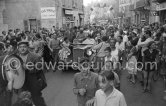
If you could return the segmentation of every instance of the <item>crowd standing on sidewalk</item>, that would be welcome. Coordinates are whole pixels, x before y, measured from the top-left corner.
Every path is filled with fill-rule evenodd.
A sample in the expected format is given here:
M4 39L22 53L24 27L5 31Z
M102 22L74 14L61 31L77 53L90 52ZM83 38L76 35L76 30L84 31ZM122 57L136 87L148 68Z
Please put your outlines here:
M11 98L14 92L18 95L18 99L13 106L46 106L41 92L47 85L44 74L46 72L51 71L55 72L58 68L58 62L62 61L66 63L69 57L72 53L73 44L80 43L88 44L92 43L94 45L89 49L92 51L93 57L91 59L83 57L79 62L79 68L80 72L74 75L74 86L73 91L77 98L78 102L78 106L128 106L125 100L125 96L120 90L120 82L122 71L128 71L128 75L127 79L133 84L140 82L143 89L143 93L153 93L152 88L155 85L152 85L152 79L156 79L158 76L163 78L165 93L166 91L166 26L164 25L162 26L156 23L150 25L141 27L133 25L124 27L119 29L113 25L97 26L99 25L87 25L79 27L74 27L70 29L57 29L56 30L54 26L50 32L48 29L43 28L38 31L22 31L19 29L13 30L11 29L7 32L3 31L2 34L3 36L0 42L0 56L16 54L21 60L25 71L25 82L22 88L18 90L10 89L6 89L9 83L0 78L0 106L11 106L12 103ZM45 61L43 62L47 63L57 63L53 69L44 64L44 68L34 68L31 70L26 67L26 63L31 62L34 64ZM95 65L91 66L92 61ZM136 76L141 76L139 78Z

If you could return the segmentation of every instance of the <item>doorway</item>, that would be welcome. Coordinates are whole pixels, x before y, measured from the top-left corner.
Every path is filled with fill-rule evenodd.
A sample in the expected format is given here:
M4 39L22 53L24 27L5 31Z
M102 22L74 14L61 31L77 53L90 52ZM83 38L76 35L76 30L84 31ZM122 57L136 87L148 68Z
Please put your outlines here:
M35 19L29 19L30 29L31 30L37 31L37 20Z

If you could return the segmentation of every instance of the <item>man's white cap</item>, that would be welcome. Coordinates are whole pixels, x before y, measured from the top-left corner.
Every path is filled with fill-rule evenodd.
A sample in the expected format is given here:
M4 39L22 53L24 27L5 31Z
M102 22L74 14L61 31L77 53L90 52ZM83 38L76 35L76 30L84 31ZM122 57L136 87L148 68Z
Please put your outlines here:
M127 31L124 31L125 34L127 34Z

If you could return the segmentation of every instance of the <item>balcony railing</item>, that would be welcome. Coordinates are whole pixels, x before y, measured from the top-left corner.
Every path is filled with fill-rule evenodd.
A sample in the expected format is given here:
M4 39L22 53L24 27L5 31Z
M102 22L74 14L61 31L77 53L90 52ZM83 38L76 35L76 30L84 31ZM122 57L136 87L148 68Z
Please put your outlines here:
M166 2L166 0L155 0L159 3L161 3Z

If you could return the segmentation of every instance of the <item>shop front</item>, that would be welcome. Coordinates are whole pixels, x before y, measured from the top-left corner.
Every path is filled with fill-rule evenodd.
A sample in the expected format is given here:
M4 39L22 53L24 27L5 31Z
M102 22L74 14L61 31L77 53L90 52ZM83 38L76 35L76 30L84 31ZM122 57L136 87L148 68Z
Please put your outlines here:
M157 11L159 12L160 20L161 25L162 24L166 24L166 2L162 3L157 5Z
M135 21L137 24L138 25L146 25L150 23L149 19L150 13L150 5L146 3L148 1L144 0L140 0L136 2L136 8L134 9L135 13Z
M71 10L64 10L63 24L63 27L66 28L70 28L75 26L75 21L74 23L75 18L73 14L73 11Z

